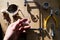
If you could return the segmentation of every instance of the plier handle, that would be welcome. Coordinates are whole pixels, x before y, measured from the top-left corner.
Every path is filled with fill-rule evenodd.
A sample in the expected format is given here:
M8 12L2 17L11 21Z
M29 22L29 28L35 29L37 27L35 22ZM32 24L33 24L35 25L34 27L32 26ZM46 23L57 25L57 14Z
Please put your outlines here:
M58 24L57 19L53 14L52 11L49 16L48 15L46 19L44 19L44 30L48 29L47 28L47 24L52 16L52 20L53 19L56 26L56 28Z

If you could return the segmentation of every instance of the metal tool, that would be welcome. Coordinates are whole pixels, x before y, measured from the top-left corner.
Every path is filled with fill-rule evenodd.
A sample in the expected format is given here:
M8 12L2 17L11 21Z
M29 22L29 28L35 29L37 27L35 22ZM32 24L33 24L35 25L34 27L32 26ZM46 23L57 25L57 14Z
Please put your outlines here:
M51 34L53 40L55 37L55 31L54 24L51 24L51 29L52 31Z
M45 19L44 20L44 28L46 31L47 25L46 27L48 20L49 22L50 17L52 17L53 18L57 28L58 23L57 25L57 20L55 16L53 14L53 9L49 10L51 11L50 15Z
M28 5L26 4L29 3L34 3L33 0L24 0L24 6Z
M51 16L54 21L57 28L58 23L57 25L57 20L55 16L53 14L53 9L49 10L51 11L49 16L45 19L44 20L44 30L48 29L47 28L47 24L50 18ZM51 35L54 40L55 34L55 32L54 28L55 28L52 24L51 31L52 29L51 34Z

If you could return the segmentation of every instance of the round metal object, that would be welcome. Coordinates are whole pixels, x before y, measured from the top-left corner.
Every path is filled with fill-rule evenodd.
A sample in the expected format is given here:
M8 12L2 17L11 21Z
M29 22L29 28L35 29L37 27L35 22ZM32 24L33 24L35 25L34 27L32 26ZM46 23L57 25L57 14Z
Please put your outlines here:
M56 15L59 15L60 13L60 9L56 9L55 12Z
M13 13L17 11L18 7L18 6L14 4L10 4L12 5L9 5L7 10L9 13Z
M47 2L43 3L43 7L44 9L48 9L49 8L49 4L50 3Z

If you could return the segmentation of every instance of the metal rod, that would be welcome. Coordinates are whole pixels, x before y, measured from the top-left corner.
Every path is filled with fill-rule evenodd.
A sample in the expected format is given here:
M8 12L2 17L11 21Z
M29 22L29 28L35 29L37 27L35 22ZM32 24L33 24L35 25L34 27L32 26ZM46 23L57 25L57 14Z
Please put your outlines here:
M39 30L39 31L43 29L41 28L31 28L28 30Z
M42 12L41 14L41 29L42 27Z

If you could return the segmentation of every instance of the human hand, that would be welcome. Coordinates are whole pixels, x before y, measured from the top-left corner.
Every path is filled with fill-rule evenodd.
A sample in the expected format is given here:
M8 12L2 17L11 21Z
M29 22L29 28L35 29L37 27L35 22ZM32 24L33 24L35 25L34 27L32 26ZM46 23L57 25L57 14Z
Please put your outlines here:
M22 20L18 19L17 21L9 25L6 32L5 36L3 40L7 40L11 39L11 37L16 39L13 40L16 40L19 35L20 35L20 33L25 31L25 30L30 28L29 23L30 22L26 19L20 19Z

